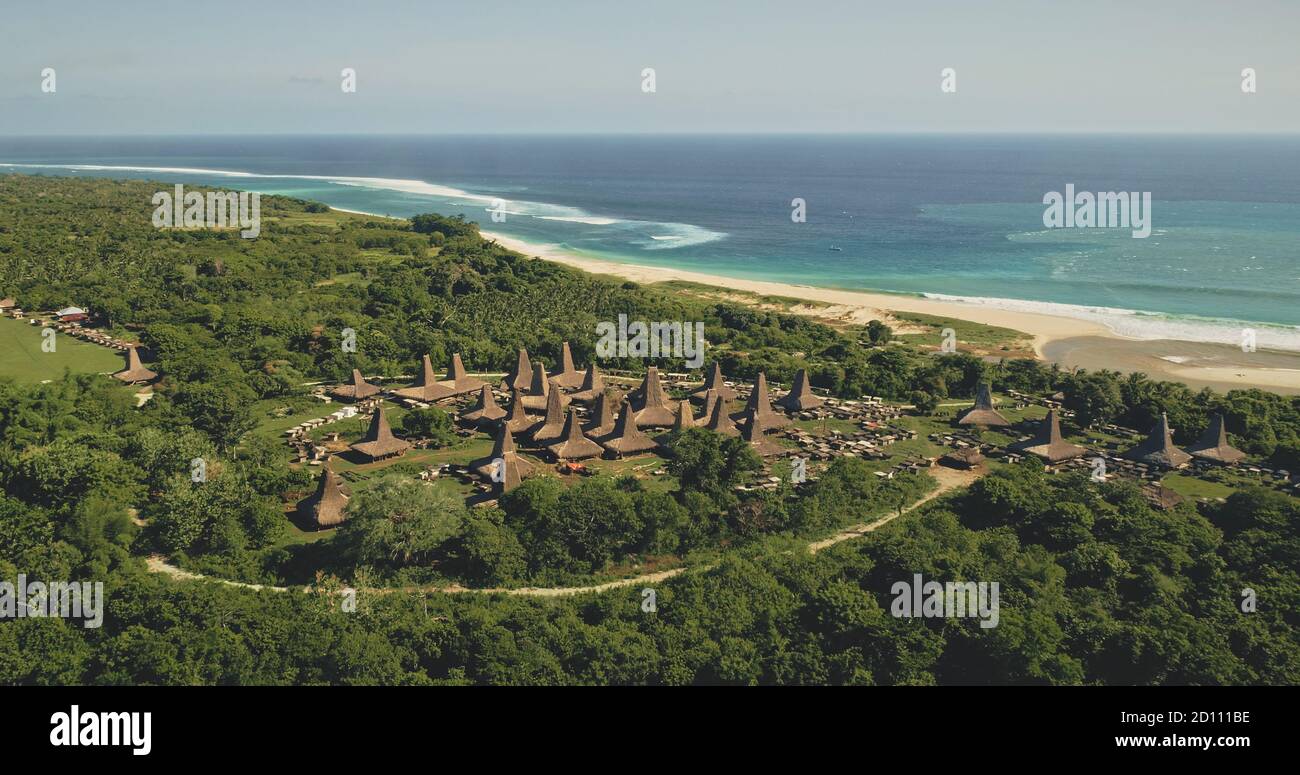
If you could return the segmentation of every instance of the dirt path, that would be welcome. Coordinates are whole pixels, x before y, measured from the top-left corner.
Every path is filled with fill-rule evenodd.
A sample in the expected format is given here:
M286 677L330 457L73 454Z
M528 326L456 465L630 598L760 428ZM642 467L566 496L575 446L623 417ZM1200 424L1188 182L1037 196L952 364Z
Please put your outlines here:
M936 489L903 510L869 523L863 523L846 528L829 538L809 544L809 552L816 553L846 540L862 536L879 528L902 515L910 512L956 488L968 485L983 475L984 471L961 471L935 466L930 472L940 484Z
M378 594L406 593L481 594L497 594L539 597L557 597L601 592L619 588L660 582L682 574L690 570L707 570L715 565L705 565L693 567L683 567L587 586L539 588L534 587L514 588L469 588L458 585L430 587L378 588L366 590ZM945 494L956 488L969 485L983 474L978 471L958 471L937 467L930 470L940 484L935 490L901 511L868 523L863 523L845 528L829 538L809 544L807 548L813 554L847 540L863 536ZM229 586L254 590L283 592L306 591L307 587L288 587L254 584L211 577L184 570L169 563L164 556L154 554L146 559L148 570L182 581L211 581Z

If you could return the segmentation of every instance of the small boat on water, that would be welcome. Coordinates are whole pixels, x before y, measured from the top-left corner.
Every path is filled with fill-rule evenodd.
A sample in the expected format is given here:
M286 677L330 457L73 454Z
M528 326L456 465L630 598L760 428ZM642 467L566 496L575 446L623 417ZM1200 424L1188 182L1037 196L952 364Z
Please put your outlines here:
M834 251L838 252L842 250L840 247L836 246L830 246L829 249L830 251Z

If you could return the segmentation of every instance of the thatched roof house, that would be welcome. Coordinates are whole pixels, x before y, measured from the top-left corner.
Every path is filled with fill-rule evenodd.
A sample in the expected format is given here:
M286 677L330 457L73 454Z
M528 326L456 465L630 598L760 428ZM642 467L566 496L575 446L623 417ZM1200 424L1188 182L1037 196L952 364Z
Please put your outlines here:
M350 382L338 386L330 391L330 395L336 398L355 401L370 397L379 393L381 389L377 386L366 382L359 370L353 368Z
M741 437L750 444L760 456L767 457L783 454L786 449L765 436L764 415L760 412L748 413L743 427L740 431Z
M612 433L615 427L614 399L610 392L604 390L598 398L590 419L584 427L585 433L594 439L599 439Z
M570 395L571 399L584 403L597 400L606 391L604 379L594 362L587 367L581 386L578 391Z
M483 383L479 389L480 393L477 403L472 407L462 412L460 416L461 421L479 426L494 424L508 415L497 403L495 397L490 386Z
M1172 436L1166 414L1162 414L1145 441L1124 453L1125 457L1141 462L1168 468L1177 468L1187 465L1193 457L1172 443Z
M503 424L498 429L491 453L486 457L477 459L469 463L469 468L480 476L491 479L496 467L495 460L502 459L515 458L513 464L521 477L526 476L531 473L534 467L530 462L517 455L518 451L511 431Z
M673 431L680 431L697 426L696 419L694 416L693 411L688 400L681 400L678 404L678 409L673 427Z
M595 457L602 454L603 450L601 446L584 435L579 425L578 417L576 411L570 410L566 421L563 439L548 446L548 450L558 461L573 460Z
M497 460L502 460L504 480L498 484L509 485L507 491L514 488L510 483L512 470L516 482L533 472L533 464L524 459L515 445L515 438L508 428L503 425L497 431L497 438L491 448L491 453L484 458L479 458L469 463L469 469L485 479L492 480L498 466Z
M1059 419L1056 410L1049 410L1047 417L1039 424L1036 434L1033 438L1021 444L1013 445L1013 449L1037 456L1049 463L1057 463L1084 455L1088 452L1087 448L1065 441L1061 433Z
M411 386L393 391L394 395L419 401L428 402L434 402L447 399L459 395L454 390L436 380L430 356L426 354L422 357L421 371L416 380Z
M629 403L625 401L620 408L618 418L614 432L606 439L602 443L605 448L616 457L622 457L652 450L657 446L656 442L640 431L634 419L635 414Z
M672 429L655 437L660 446L668 451L672 440L682 431L697 426L697 422L690 404L689 400L684 399L677 402L677 411Z
M714 394L725 396L728 401L733 401L737 396L736 390L726 386L719 362L715 362L710 376L703 387L691 394L691 399L705 403L706 408L709 404L709 394L711 390Z
M533 371L526 348L519 348L516 366L505 378L502 385L505 389L517 389L521 391L528 391Z
M131 384L150 382L159 376L156 372L143 367L139 357L137 347L131 346L126 351L126 368L113 374L113 377L126 383Z
M1237 463L1246 457L1245 453L1231 446L1227 441L1225 419L1222 414L1216 414L1211 419L1205 432L1195 445L1191 446L1186 450L1194 457L1220 464L1229 465Z
M1185 501L1184 497L1166 486L1157 483L1152 486L1144 488L1142 492L1144 497L1153 507L1162 511L1169 511Z
M561 399L561 390L555 389L550 392L547 400L546 411L543 419L529 429L530 439L537 444L549 444L561 438L564 431L564 409Z
M728 402L725 396L715 394L707 411L708 419L704 427L714 432L727 436L737 436L741 433L732 420L727 406Z
M657 367L652 366L647 369L646 377L638 388L626 397L635 412L635 421L638 427L669 427L676 421L671 406L671 401L661 385Z
M737 420L742 421L756 414L761 417L761 425L765 431L773 430L789 426L793 422L789 417L775 412L769 399L766 377L764 372L760 372L756 379L745 409L733 417Z
M957 420L957 425L971 425L987 427L1006 427L1010 425L1009 421L994 409L990 388L988 384L982 382L978 385L976 398L973 406L962 413Z
M297 510L306 521L318 528L328 528L336 526L346 520L346 509L349 497L339 476L326 464L323 468L316 490L310 495L298 503Z
M469 375L464 366L459 353L454 353L451 358L447 376L442 384L457 395L461 395L477 391L487 385L484 381Z
M663 389L657 367L649 365L645 376L640 384L626 395L627 400L631 403L634 409L638 411L646 406L648 399L660 405L667 405L670 399L667 392Z
M791 391L776 403L789 411L799 412L812 410L819 407L824 403L824 399L815 395L811 389L806 369L800 369L797 373Z
M523 402L523 396L518 389L512 389L512 398L509 411L503 422L514 433L523 433L535 423L535 419L527 414Z
M497 494L507 493L518 487L524 477L532 470L532 466L516 452L505 453L501 458L501 473L499 481L488 474L494 483L494 488ZM494 470L496 465L494 461Z
M577 370L574 364L569 342L562 342L560 365L560 371L551 378L554 384L564 389L575 389L583 385L585 376L583 371Z
M411 447L409 443L394 436L387 421L382 407L377 407L366 435L362 441L353 444L349 448L373 462L404 454Z
M527 394L523 396L523 402L526 409L538 412L545 411L553 387L542 363L533 363L533 376ZM556 388L555 392L560 393L561 404L567 406L569 399Z

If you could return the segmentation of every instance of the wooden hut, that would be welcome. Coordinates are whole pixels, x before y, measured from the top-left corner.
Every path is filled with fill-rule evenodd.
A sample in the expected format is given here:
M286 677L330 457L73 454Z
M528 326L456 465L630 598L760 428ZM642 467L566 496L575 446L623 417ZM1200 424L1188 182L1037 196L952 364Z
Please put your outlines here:
M373 462L404 454L411 446L408 442L393 436L381 405L376 409L367 433L363 440L351 445L351 449L362 456Z
M614 431L602 444L611 455L617 458L652 450L657 446L656 442L640 431L635 420L635 413L628 402L624 401L620 409L616 426Z
M1036 435L1024 443L1013 445L1012 449L1037 456L1047 462L1053 464L1081 456L1088 452L1087 448L1065 441L1061 433L1059 419L1056 410L1049 410L1047 417L1039 425Z
M797 373L794 383L790 392L776 403L789 411L796 412L810 411L823 405L824 399L815 395L811 389L806 369L800 369Z
M353 368L350 382L338 386L329 392L331 396L344 400L358 401L378 394L381 389L377 386L366 382L359 370Z
M143 367L138 354L137 346L129 346L126 351L126 368L113 374L113 377L128 384L148 383L158 378L158 373Z
M1223 465L1230 465L1238 463L1246 457L1245 453L1231 446L1227 441L1225 419L1222 414L1216 414L1212 418L1205 432L1197 443L1187 450L1193 457Z
M340 477L332 470L327 462L323 467L316 491L298 503L297 508L300 515L311 525L319 529L334 527L346 520L346 509L349 499Z
M1010 425L1009 421L994 409L990 388L988 384L982 382L978 385L976 398L973 406L960 414L955 422L959 425L971 425L985 427L1006 427Z
M1124 453L1124 457L1144 463L1170 469L1183 467L1192 460L1192 456L1172 443L1172 436L1166 415L1163 412L1146 440Z

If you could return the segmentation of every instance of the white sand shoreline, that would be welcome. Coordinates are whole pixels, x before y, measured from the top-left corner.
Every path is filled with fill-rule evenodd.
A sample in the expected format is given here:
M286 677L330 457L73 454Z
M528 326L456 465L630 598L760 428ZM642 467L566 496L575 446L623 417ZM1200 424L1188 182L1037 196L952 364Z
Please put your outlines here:
M521 254L571 266L589 272L614 276L644 284L676 280L717 287L721 289L800 299L832 305L796 311L865 325L870 319L895 320L891 312L917 313L1012 329L1031 336L1035 354L1042 360L1055 360L1064 367L1106 368L1124 372L1140 371L1153 378L1220 390L1256 387L1281 393L1300 394L1300 352L1270 351L1256 363L1238 348L1224 344L1123 336L1098 321L968 303L962 301L866 291L853 291L777 282L734 278L674 268L637 265L583 256L552 246L535 244L495 232L482 231L483 236ZM1162 350L1182 351L1190 347L1196 351L1196 357L1180 363L1167 360ZM1055 344L1056 356L1046 355L1045 348ZM1099 360L1097 342L1102 342L1103 355Z
M823 288L808 285L733 278L669 267L652 267L586 257L552 247L530 243L498 233L482 231L483 235L516 252L572 266L589 272L612 275L644 284L674 280L687 281L731 290L801 299L829 304L855 312L853 320L864 325L872 319L892 320L891 312L910 312L951 318L1012 329L1026 333L1033 338L1035 351L1042 357L1042 347L1050 341L1075 336L1096 336L1127 340L1100 323L1072 318L900 294Z
M742 279L672 268L629 264L584 256L550 245L542 245L482 229L481 235L524 255L563 264L588 272L609 275L644 284L680 280L730 290L807 300L832 306L795 310L864 325L872 319L895 320L891 312L911 312L1006 328L1026 333L1032 340L1033 349L1039 360L1056 361L1064 368L1110 369L1122 372L1141 371L1153 379L1181 382L1196 388L1209 387L1223 391L1236 388L1258 388L1286 394L1300 394L1300 352L1267 351L1262 363L1250 363L1250 356L1229 345L1178 340L1158 340L1124 336L1094 320L974 304L961 301L867 291L852 291L778 282ZM1195 347L1196 357L1171 360L1164 350L1178 351ZM334 207L338 211L383 218L393 217ZM1054 354L1049 356L1044 349L1053 344Z

